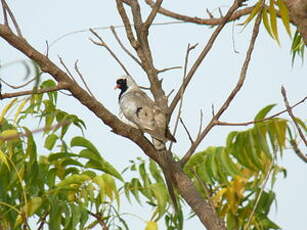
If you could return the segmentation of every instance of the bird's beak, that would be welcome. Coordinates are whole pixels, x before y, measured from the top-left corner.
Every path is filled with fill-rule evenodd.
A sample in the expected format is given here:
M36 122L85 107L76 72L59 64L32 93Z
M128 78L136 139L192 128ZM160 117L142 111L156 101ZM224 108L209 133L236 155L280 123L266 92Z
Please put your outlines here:
M114 86L114 90L120 88L120 86L121 85L117 84Z

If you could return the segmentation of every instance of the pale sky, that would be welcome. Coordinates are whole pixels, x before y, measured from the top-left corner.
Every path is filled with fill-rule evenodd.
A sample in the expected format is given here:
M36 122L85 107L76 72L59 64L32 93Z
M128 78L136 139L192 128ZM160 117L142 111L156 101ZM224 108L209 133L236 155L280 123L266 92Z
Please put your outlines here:
M248 72L246 83L221 120L231 122L239 122L250 121L261 108L272 103L278 104L272 113L282 110L284 106L280 91L281 84L287 89L289 99L292 104L306 96L307 68L298 60L292 69L289 48L291 43L284 29L280 29L281 47L274 42L262 27ZM204 109L204 123L210 119L212 103L217 108L221 105L237 81L250 36L251 25L242 31L242 27L229 23L218 38L212 50L197 72L187 91L183 106L183 119L194 137L199 129L199 110ZM34 47L44 53L47 39L49 44L63 34L77 30L121 24L115 5L115 1L78 1L68 0L40 1L29 0L9 2L22 30L24 36ZM59 65L58 55L62 57L66 64L73 70L73 64L78 58L80 69L97 98L112 112L118 113L117 101L119 92L113 90L116 78L124 72L104 48L93 45L87 38L94 37L87 32L71 35L61 40L50 48L49 57ZM280 164L288 169L288 178L279 180L275 189L277 196L277 209L273 208L270 217L285 230L306 230L307 185L306 181L307 167L292 151L286 151ZM156 66L160 68L182 65L187 44L199 43L198 48L193 51L189 62L192 63L206 43L213 29L206 26L200 26L186 23L160 26L153 26L150 30L151 45ZM104 158L109 161L120 171L127 166L130 159L134 159L139 156L147 158L133 143L111 133L109 128L75 100L70 97L60 96L59 105L67 111L76 114L87 123L86 137L91 140L101 152ZM229 0L217 4L193 0L190 1L177 1L175 5L168 1L163 2L163 6L181 13L201 17L206 16L206 7L218 16L217 6L224 10L232 4ZM148 85L144 73L120 48L109 30L97 30L107 43L126 65L138 83L144 86ZM229 127L217 127L212 130L199 147L198 152L211 145L223 145L229 131L247 128ZM162 75L166 93L178 87L182 78L182 70L173 70ZM22 55L0 40L0 60L2 64L16 60L25 59ZM189 141L181 127L178 135L179 143L174 146L174 151L181 157L189 146ZM4 79L12 83L22 77L22 69L17 73L13 67L0 74ZM122 207L135 214L148 221L152 213L143 211L142 207ZM145 224L132 216L128 222L134 225L131 229L138 230L144 229ZM186 229L203 229L197 218L186 222ZM306 105L301 105L293 111L298 117L307 118ZM176 20L159 15L154 22L167 22ZM118 29L119 36L128 44L123 29ZM149 7L145 6L142 11L143 15L147 15ZM12 92L5 86L3 92ZM234 47L239 53L234 52Z

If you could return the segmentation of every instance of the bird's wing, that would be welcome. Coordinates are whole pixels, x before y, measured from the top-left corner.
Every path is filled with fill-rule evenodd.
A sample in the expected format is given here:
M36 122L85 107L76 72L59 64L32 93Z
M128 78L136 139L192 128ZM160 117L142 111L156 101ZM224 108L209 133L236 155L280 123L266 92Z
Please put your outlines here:
M166 125L167 123L165 115L157 105L142 91L138 90L139 91L133 91L129 92L122 96L120 103L121 109L124 115L127 119L135 124L145 131L157 138L165 141Z

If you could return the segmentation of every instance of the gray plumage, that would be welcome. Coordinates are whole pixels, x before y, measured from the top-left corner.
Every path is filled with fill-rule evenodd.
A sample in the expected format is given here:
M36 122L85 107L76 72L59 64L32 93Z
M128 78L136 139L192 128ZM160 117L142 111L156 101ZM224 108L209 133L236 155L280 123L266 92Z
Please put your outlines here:
M149 134L153 137L154 145L156 146L158 145L157 141L164 143L169 140L170 141L176 142L175 138L171 134L168 128L166 115L163 112L153 101L148 95L141 90L133 79L129 76L122 76L117 80L117 84L116 88L120 88L121 92L119 96L120 116L124 122Z

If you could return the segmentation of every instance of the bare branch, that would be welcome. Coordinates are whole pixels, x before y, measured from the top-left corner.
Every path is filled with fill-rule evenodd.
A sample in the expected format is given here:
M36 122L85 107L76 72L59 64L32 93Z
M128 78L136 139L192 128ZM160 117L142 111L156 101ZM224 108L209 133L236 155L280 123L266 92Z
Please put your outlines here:
M258 195L257 195L255 203L249 217L247 223L244 228L244 230L248 230L249 228L249 226L253 216L254 216L256 209L259 203L261 197L264 191L266 185L268 181L270 174L271 174L274 163L273 159L270 165L266 175L265 176L264 182L263 183L261 187L261 189Z
M89 214L94 217L96 218L97 222L101 225L102 229L103 230L109 230L109 228L104 221L102 216L100 214L96 214L92 212L89 211Z
M153 22L160 8L163 1L164 0L157 0L157 2L153 5L152 10L143 25L145 30L148 30L151 25Z
M179 119L185 130L187 134L192 145L193 145L194 142L190 134L190 133L187 128L182 119L181 118Z
M98 38L100 42L97 42L93 40L90 38L91 41L95 44L99 46L102 46L107 49L107 50L111 55L117 62L122 68L126 74L131 76L129 72L124 65L119 59L116 55L110 48L103 40L93 29L89 29L92 34Z
M184 72L182 78L182 85L186 76L187 68L189 57L190 52L197 46L197 44L192 46L189 44L188 44L185 57L184 64ZM181 115L182 111L183 99L183 90L181 91L179 107L177 115L175 122L173 134L175 136L179 122ZM169 149L170 152L173 144L174 143L171 143ZM170 120L170 117L169 118ZM193 141L192 142L193 144Z
M218 18L214 18L212 14L207 10L207 14L208 13L210 18L206 19L197 17L192 17L176 13L176 12L171 11L164 8L160 7L159 12L160 13L166 16L187 22L199 24L204 25L218 25L222 23L223 21L223 17ZM248 14L252 11L254 7L252 6L253 7L248 7L237 11L227 20L230 21L236 20L243 16ZM151 0L146 0L146 3L152 7L156 4Z
M16 19L15 18L15 17L5 0L1 0L3 10L4 14L4 19L5 25L9 26L8 23L7 15L6 13L7 11L11 19L16 30L18 36L21 37L22 37L22 34L19 26Z
M115 28L116 27L112 26L110 28L115 38L121 47L135 62L142 67L142 63L136 58L138 57L136 57L124 46L116 32Z
M265 121L270 120L288 111L287 110L286 108L285 110L283 110L266 118L259 120L250 121L246 122L224 122L217 120L215 123L215 125L224 126L245 126L258 123ZM304 97L304 98L295 104L289 107L292 109L299 105L300 104L306 101L307 97Z
M132 31L131 24L124 7L122 1L120 0L116 0L117 8L120 15L124 24L127 36L128 39L132 47L135 48L138 46L138 42L136 40Z
M79 76L85 86L87 90L91 95L91 96L95 98L94 94L92 93L85 80L85 79L81 73L78 67L78 61L77 59L74 66L75 70Z
M158 74L168 71L177 69L181 69L183 67L179 66L172 66L174 67L170 67L162 69L157 71Z
M289 104L287 97L286 91L284 87L282 85L281 89L281 93L283 97L286 108L288 113L295 125L297 129L299 134L305 145L306 147L307 145L307 141L304 134L303 133L300 126L299 126L293 113Z
M2 81L3 83L11 88L16 89L22 88L26 86L35 80L36 80L36 77L35 77L31 79L30 80L23 84L18 86L13 86L15 85L10 84L2 79L0 79L1 83Z
M253 30L252 36L251 39L246 55L244 62L241 69L240 77L235 87L227 98L223 105L221 107L218 111L213 117L207 126L196 139L190 148L181 160L180 162L183 167L185 164L190 158L198 146L211 129L216 125L216 122L228 107L233 100L234 98L240 90L244 82L246 77L247 71L256 40L259 32L259 28L261 20L261 15L260 13L257 17Z
M6 136L0 136L0 140L5 141L16 139L22 137L27 137L35 133L38 133L43 132L47 130L54 130L65 125L70 123L70 121L66 121L60 122L52 126L46 126L42 128L36 129L31 131L27 131L23 133L19 133Z
M57 86L48 88L32 90L22 91L21 92L9 93L1 94L1 100L4 99L16 97L28 95L40 94L45 93L56 91L63 90L68 88L68 85L65 83L59 83Z
M300 149L299 148L295 140L293 139L289 141L291 142L290 143L294 151L300 159L304 161L306 164L307 162L307 155L304 155Z
M181 86L174 98L169 108L169 114L171 114L177 105L180 99L181 92L183 89L183 93L184 92L190 81L198 68L211 49L217 37L235 10L239 8L241 6L242 0L235 0L233 4L228 11L226 15L223 19L222 21L212 34L208 42L195 62L188 73L184 82Z
M65 64L63 60L59 55L58 57L60 61L60 62L65 69L67 73L74 82L75 83L77 84L77 82L72 74L69 69Z

